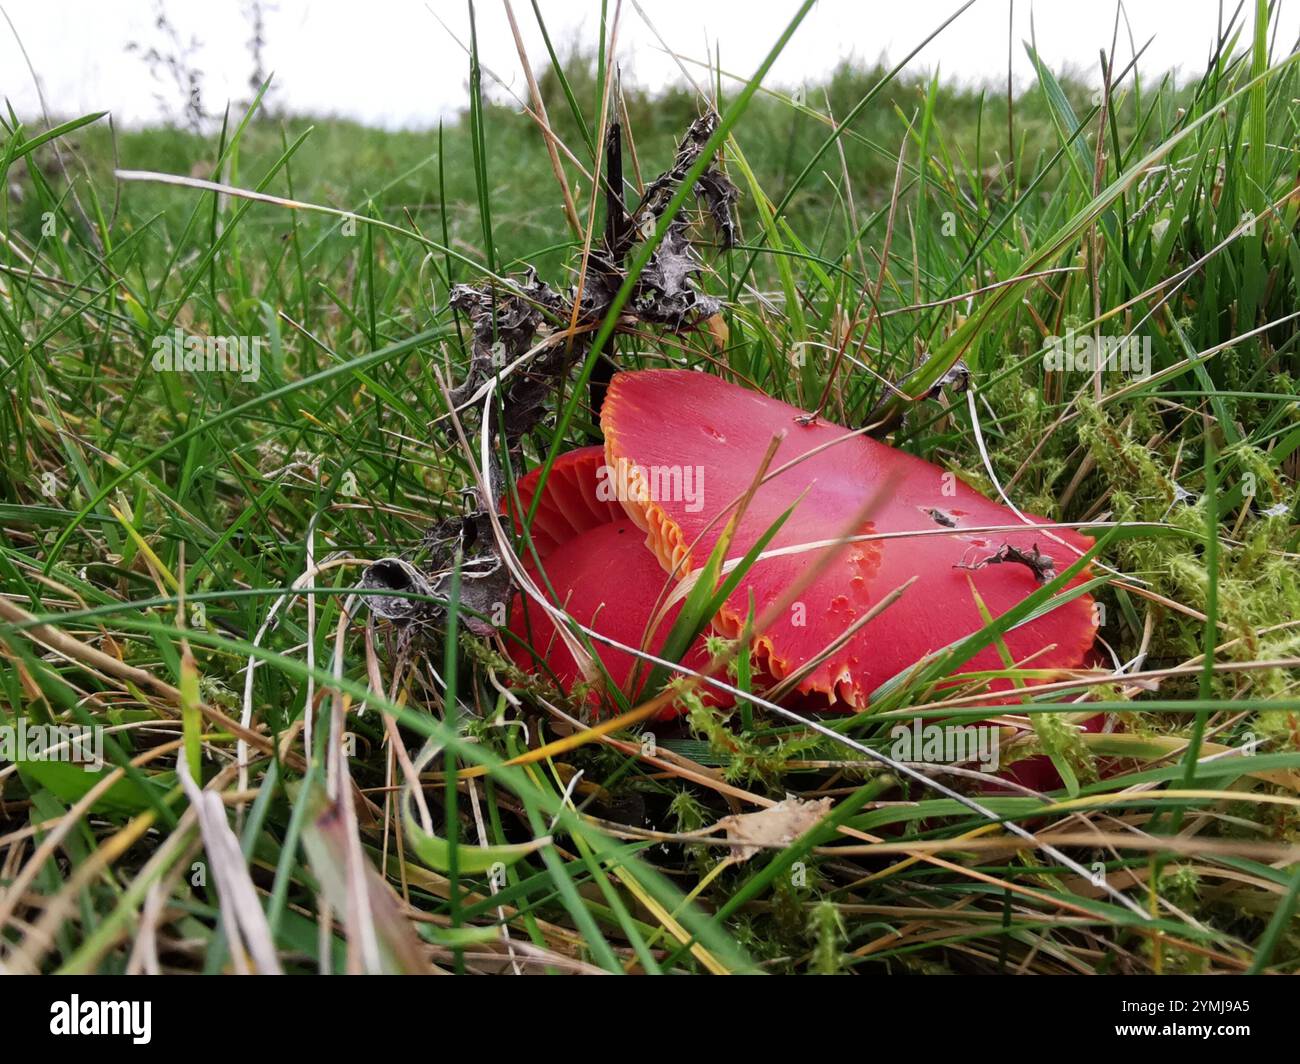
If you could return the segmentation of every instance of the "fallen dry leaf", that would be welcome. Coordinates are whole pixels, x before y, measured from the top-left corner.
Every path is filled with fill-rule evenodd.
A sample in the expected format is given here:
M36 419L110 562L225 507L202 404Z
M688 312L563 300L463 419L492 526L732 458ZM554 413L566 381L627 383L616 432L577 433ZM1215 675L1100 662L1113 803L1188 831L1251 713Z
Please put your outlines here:
M717 313L706 320L705 324L714 341L716 348L721 351L725 349L729 339L729 330L722 313Z
M739 863L746 861L765 848L780 848L788 845L810 829L829 813L833 803L830 798L808 801L796 798L788 798L778 804L758 812L728 816L719 821L714 827L724 829L728 840L744 844L733 848L732 861Z

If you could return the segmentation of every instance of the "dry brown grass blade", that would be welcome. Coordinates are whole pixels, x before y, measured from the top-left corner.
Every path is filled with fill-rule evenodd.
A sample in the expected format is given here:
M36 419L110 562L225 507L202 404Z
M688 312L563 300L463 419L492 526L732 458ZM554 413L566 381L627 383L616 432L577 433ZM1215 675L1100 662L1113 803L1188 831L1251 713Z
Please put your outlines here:
M718 774L696 764L678 753L661 748L651 755L639 744L631 743L604 735L598 741L624 754L661 769L672 778L680 778L714 791L733 802L740 801L761 808L768 808L776 804L776 800L747 790L727 782ZM1061 897L1054 896L1013 881L1000 878L946 859L935 854L917 853L914 858L936 868L983 883L999 891L1007 891L1050 908L1087 916L1090 911ZM837 829L839 834L871 845L884 841L882 837L841 824ZM576 727L583 727L580 722L547 702L546 707L554 715ZM849 890L875 877L869 877L847 885ZM602 824L607 829L613 831L613 824Z
M305 798L315 806L304 829L303 844L329 910L343 912L349 940L358 942L349 948L349 970L430 975L434 970L408 916L395 892L362 855L360 865L356 859L356 849L348 837L357 837L346 822L341 802L329 800L321 791ZM362 898L352 897L358 877L361 882ZM370 942L357 941L369 924Z
M571 190L556 147L558 140L551 127L548 114L519 30L510 0L503 0L504 7L529 90L533 106L532 116L542 133L552 169L561 190L565 216L573 235L580 237L582 232Z
M1200 856L1219 855L1290 864L1300 861L1300 845L1242 840L1137 835L1099 832L1040 832L1039 837L1058 846L1096 848L1104 846L1118 849ZM955 838L898 842L884 841L866 846L840 845L816 848L816 852L829 856L880 856L913 852L924 853L965 853L1000 856L1033 850L1033 845L1017 838L1003 836L975 838L968 835Z
M229 825L222 799L211 790L201 790L190 774L185 758L178 760L178 776L198 821L215 883L233 963L237 973L248 972L245 950L251 957L257 974L282 974L270 927L254 886L238 840Z
M578 270L570 320L567 327L572 335L576 332L595 233L596 207L600 197L605 153L598 152L595 159L586 229L582 239L582 251ZM618 0L611 24L607 67L604 73L604 92L602 97L596 145L604 145L608 131L609 109L614 79L614 63L619 25L623 0Z

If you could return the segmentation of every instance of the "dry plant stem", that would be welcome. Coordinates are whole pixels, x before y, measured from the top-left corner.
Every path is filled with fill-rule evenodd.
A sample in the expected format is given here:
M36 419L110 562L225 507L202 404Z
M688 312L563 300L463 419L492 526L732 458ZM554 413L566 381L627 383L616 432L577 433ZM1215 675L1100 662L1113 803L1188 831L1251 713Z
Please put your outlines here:
M1102 845L1118 849L1196 855L1214 854L1280 864L1290 864L1300 859L1300 846L1275 843L1260 843L1243 840L1227 840L1162 836L1136 837L1132 835L1085 832L1050 832L1043 835L1059 846L1093 848ZM1033 848L1031 844L1007 838L963 838L935 840L885 841L864 846L848 845L814 848L814 852L829 856L874 856L897 853L975 852L993 855L1007 855ZM1213 792L1225 795L1229 792Z
M571 151L554 133L548 121L545 121L536 113L513 90L510 84L491 69L480 64L480 68L518 104L521 110L533 120L546 140L548 148L558 148L578 171L584 179L590 179L590 175L581 162ZM467 57L473 54L471 48L453 32L447 24L432 7L426 5L426 9L430 12L451 39Z
M393 786L394 763L403 758L409 766L409 758L395 720L387 714L381 713L388 745L388 755L385 766L386 791L384 801L380 866L387 869L389 837L392 825L393 799L396 790ZM374 612L367 615L366 629L365 654L368 681L373 691L382 692L384 688L375 647L376 625ZM387 694L388 702L404 706L406 702L406 690L402 684L410 661L404 651L400 656L393 672L393 678ZM401 829L401 811L399 805L396 837L397 855L403 901L409 905L409 886L405 873L404 833ZM424 813L427 821L429 815L425 806ZM423 794L420 798L423 807Z
M248 974L250 958L258 974L282 974L270 927L261 905L237 837L229 826L224 803L214 792L201 790L190 774L186 759L180 758L177 767L178 778L196 816L212 870L232 963L237 974Z
M315 700L314 695L315 684L316 608L315 595L308 595L307 602L306 659L307 669L303 715L303 735L304 757L309 767L314 756L313 729ZM316 518L314 513L307 526L305 562L308 572L315 570L315 558L314 549ZM251 683L252 671L250 666L247 682Z
M582 252L577 277L570 320L568 326L570 337L576 333L594 236L597 204L600 194L604 154L598 151L594 164L594 174L591 185L591 197L588 206L587 228L583 240ZM610 34L607 66L604 76L604 85L596 145L603 145L606 141L608 130L608 114L614 79L614 58L621 12L622 0L617 1Z
M552 169L561 190L566 220L574 236L580 236L582 232L571 190L556 148L557 138L552 131L545 104L528 58L510 0L503 0L504 8L528 86L533 106L533 118L542 132Z

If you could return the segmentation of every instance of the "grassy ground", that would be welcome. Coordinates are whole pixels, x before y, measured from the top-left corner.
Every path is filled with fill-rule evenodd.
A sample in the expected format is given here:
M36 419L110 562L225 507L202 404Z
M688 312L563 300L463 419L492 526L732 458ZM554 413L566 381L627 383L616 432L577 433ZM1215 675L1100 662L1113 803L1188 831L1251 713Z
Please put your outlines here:
M409 644L351 593L365 561L412 550L433 521L460 513L471 461L449 431L442 374L455 383L469 364L465 323L448 310L449 286L535 268L554 284L569 283L582 259L608 86L604 53L536 72L579 228L572 229L539 121L510 107L473 104L460 122L420 135L236 113L210 137L163 129L112 135L102 116L3 128L0 263L0 650L1 724L65 722L107 727L103 771L46 761L0 764L0 965L16 971L420 969L868 972L1229 972L1300 969L1300 689L1297 336L1297 68L1262 20L1258 37L1231 26L1198 79L1178 87L1116 59L1109 92L1096 96L1040 68L1037 85L1012 101L887 71L844 69L795 98L706 67L688 67L720 114L724 165L741 190L739 246L713 255L702 287L724 299L727 334L601 336L621 366L701 365L809 408L831 378L835 419L857 426L883 401L908 410L890 440L1031 511L1085 525L1100 539L1103 671L1003 718L1023 731L1019 753L1050 752L1072 785L1050 797L982 793L970 779L941 777L1003 818L1001 825L872 761L848 744L761 713L702 713L659 731L652 757L633 726L597 734L569 723L581 708L515 680L495 639L467 631L456 605ZM662 170L703 101L688 90L660 99L626 96L626 175L637 184ZM698 830L793 795L833 800L820 826L741 862ZM262 337L260 378L154 371L154 340L179 327L189 335ZM1073 331L1150 339L1152 377L1044 370L1047 337ZM932 683L904 685L836 731L885 754L899 719L971 720L941 708ZM529 465L597 435L584 401L589 356L524 443ZM310 209L157 182L114 180L113 167L192 177L316 205ZM970 370L974 397L901 404L887 382L919 396L960 358ZM1083 737L1064 724L1077 712L1111 714L1120 731ZM1086 876L1009 833L1010 822L1065 850ZM426 785L414 804L401 787L416 772Z

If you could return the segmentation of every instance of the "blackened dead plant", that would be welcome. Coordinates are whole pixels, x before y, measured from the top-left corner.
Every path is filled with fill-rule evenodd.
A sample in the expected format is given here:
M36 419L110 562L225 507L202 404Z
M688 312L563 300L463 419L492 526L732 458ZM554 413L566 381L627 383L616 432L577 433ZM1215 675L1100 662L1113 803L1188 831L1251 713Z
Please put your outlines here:
M673 198L718 126L718 115L711 110L693 122L679 144L672 167L648 183L635 208L626 207L621 125L614 121L606 139L604 184L606 216L603 238L591 251L583 278L563 292L541 280L530 266L521 277L452 287L449 304L468 321L471 332L470 363L464 379L448 393L453 407L469 421L480 415L472 401L484 383L519 361L496 405L488 407L489 431L504 448L514 470L521 468L521 441L544 417L547 401L573 366L585 358L590 340L627 278L627 257L636 245L652 236ZM460 599L468 630L485 635L493 627L482 618L495 618L508 605L513 589L508 570L494 546L489 517L477 499L463 515L439 521L410 558L384 558L367 567L360 582L373 613L407 628L419 628L441 618L455 568L460 569ZM678 211L637 279L616 328L624 333L646 325L681 334L719 314L721 301L700 291L697 282L704 267L685 214ZM714 160L700 174L693 189L724 249L733 246L737 233L732 209L739 192ZM591 375L591 404L598 411L615 365L603 352ZM499 497L502 477L495 467L484 471L492 498Z

